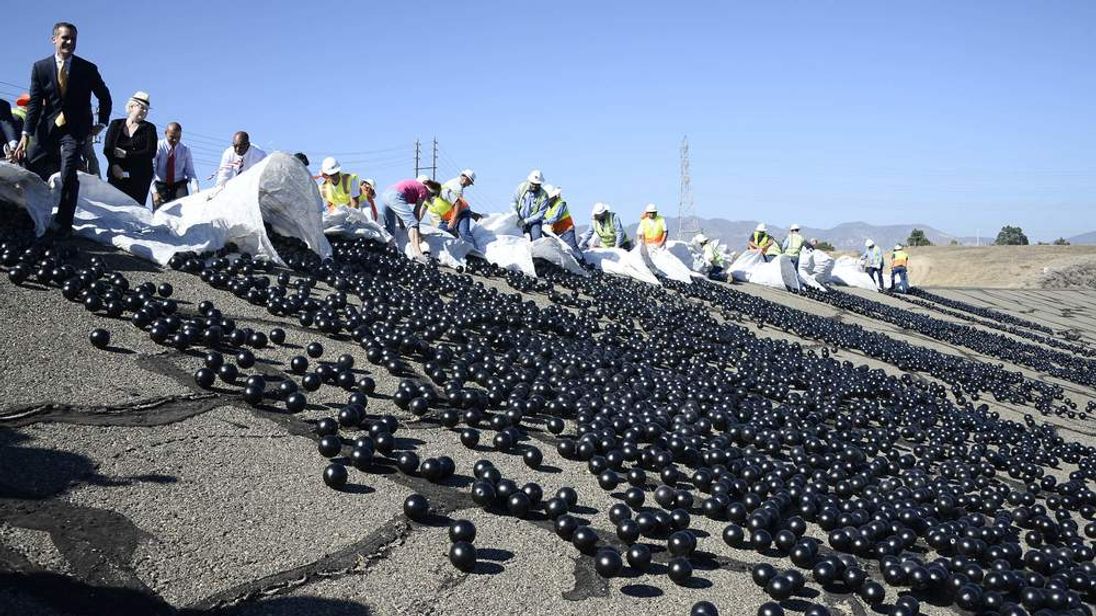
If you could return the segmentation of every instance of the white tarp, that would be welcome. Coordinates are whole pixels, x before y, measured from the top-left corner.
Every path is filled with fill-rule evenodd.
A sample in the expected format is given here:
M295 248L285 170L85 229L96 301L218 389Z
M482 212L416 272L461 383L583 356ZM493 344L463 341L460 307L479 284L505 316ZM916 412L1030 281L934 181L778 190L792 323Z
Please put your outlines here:
M690 268L667 249L655 248L648 248L641 243L635 250L640 251L651 270L657 272L670 279L680 282L688 283L692 281L693 276Z
M791 259L783 255L776 256L770 262L765 262L764 257L755 251L747 251L738 257L732 264L729 272L735 281L748 282L774 288L796 290L800 288L798 277Z
M340 237L372 239L386 244L392 238L380 223L373 220L371 215L360 209L344 207L338 207L330 212L324 208L322 219L324 234Z
M584 253L587 262L609 274L624 276L657 286L662 285L647 266L637 247L629 251L618 248L588 248Z
M666 249L680 261L688 266L693 271L702 273L706 271L702 258L698 251L694 250L690 242L676 241L667 241Z
M861 265L859 260L853 257L847 256L837 258L831 274L831 280L836 284L868 290L878 291L877 285L866 272L861 269Z
M818 250L802 250L799 259L798 273L800 281L806 285L822 291L829 290L826 285L830 284L830 276L834 266L834 259L825 252Z
M50 187L35 174L20 166L0 161L0 200L14 204L26 210L35 224L36 235L41 236L46 230L51 219L51 213L58 203L59 199L59 193L51 192Z
M275 153L221 187L210 189L166 204L154 213L115 188L93 176L80 174L80 189L74 220L74 233L101 243L109 244L162 265L177 251L215 251L231 241L242 251L282 264L265 230L264 221L280 234L300 239L321 257L329 257L332 249L323 234L321 214L322 202L317 186L304 166L287 154ZM50 216L45 207L57 205L57 197L46 201L38 188L24 188L22 204L29 209L41 235ZM59 174L55 174L48 189L59 197ZM13 175L7 164L0 182ZM18 181L13 189L20 190ZM11 185L1 190L13 190Z

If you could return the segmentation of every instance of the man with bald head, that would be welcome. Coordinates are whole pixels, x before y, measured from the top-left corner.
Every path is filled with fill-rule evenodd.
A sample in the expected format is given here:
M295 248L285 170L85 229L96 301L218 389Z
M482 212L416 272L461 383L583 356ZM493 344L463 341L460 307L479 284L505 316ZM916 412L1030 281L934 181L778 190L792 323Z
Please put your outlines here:
M263 150L251 145L248 133L244 131L237 131L233 137L233 145L224 151L216 177L216 186L223 186L226 182L242 173L264 159L267 155Z
M171 122L166 127L163 139L159 140L153 164L155 174L152 193L154 209L190 194L189 186L192 181L197 192L198 180L190 150L182 141L182 126L177 122Z

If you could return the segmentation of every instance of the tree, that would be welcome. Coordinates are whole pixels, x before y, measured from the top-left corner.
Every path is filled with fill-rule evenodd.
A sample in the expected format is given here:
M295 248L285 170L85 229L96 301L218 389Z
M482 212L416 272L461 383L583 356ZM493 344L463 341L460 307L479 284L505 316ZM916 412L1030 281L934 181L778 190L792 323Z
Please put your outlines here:
M906 244L909 246L929 246L933 244L925 235L924 231L920 229L914 228L907 239Z
M954 239L951 239L949 243L950 246L956 246L960 245L958 240Z
M1029 240L1020 227L1005 225L1001 230L997 236L994 243L997 245L1029 245Z
M834 252L836 249L832 244L827 241L821 241L821 239L816 247L819 250L826 252Z
M1071 243L1065 239L1066 238L1061 237L1052 242L1053 245L1063 246L1067 246Z

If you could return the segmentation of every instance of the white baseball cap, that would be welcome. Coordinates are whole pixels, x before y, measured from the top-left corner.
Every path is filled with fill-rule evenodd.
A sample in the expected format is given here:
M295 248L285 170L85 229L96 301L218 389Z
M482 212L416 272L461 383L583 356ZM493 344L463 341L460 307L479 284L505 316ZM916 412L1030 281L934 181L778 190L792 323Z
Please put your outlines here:
M598 202L594 204L592 215L597 216L607 213L609 211L609 207L606 203Z
M755 227L755 231L760 232L767 232L767 228L765 224L764 223L760 223Z
M562 187L550 185L545 185L544 187L549 198L556 198L562 194Z
M539 185L543 183L544 181L543 175L539 169L534 169L528 174L527 180L530 184Z
M791 231L798 231L800 230L800 226L797 224L792 224L789 229Z
M644 211L645 215L647 213L657 213L657 207L654 203L650 203L645 206L643 213Z
M469 180L471 184L474 184L476 179L476 175L474 171L470 169L465 169L459 174L465 177Z
M873 240L869 239L866 239L865 241L865 245L866 247L870 247L874 246L874 244Z

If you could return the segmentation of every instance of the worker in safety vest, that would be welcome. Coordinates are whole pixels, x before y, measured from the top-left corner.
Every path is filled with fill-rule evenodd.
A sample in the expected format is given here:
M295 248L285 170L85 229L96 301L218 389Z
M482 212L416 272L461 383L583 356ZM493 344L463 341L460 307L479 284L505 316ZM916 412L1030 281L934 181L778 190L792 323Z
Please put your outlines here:
M747 246L747 250L761 254L763 258L766 262L781 254L781 248L776 243L774 239L768 234L766 225L763 223L759 223L752 234Z
M656 205L652 203L647 205L645 208L637 229L637 237L648 249L665 247L668 236L665 218L658 214Z
M869 276L876 285L879 291L883 291L885 287L883 275L883 254L880 248L870 238L865 241L865 249L862 258L864 263L864 267Z
M532 241L543 236L542 227L544 215L546 214L548 197L543 185L544 179L540 170L533 169L528 176L527 180L518 185L513 196L511 205L518 218L517 222L524 234L528 234Z
M463 241L474 244L474 240L470 230L470 224L471 220L469 207L463 197L457 197L455 202L451 202L439 194L427 200L426 205L426 210L435 226L441 230L455 236L460 237Z
M784 240L781 247L783 254L791 258L795 269L798 269L799 255L806 241L800 233L800 226L794 223L789 229L789 234Z
M891 254L891 290L903 293L908 292L908 265L909 255L903 248L901 244L897 244ZM895 285L896 276L898 279L898 286Z
M341 207L359 208L361 193L360 180L356 174L343 173L339 162L333 157L328 156L322 161L321 172L323 179L321 186L321 193L328 213L334 212L336 208Z
M581 262L584 258L578 244L573 220L567 203L562 196L562 187L547 185L545 187L549 200L543 221L543 225L548 225L554 235L558 237L573 249L576 257Z
M629 251L633 246L631 241L627 236L619 217L615 215L607 204L599 202L594 205L592 213L591 225L580 237L577 244L584 248L596 247L613 248L621 248Z
M723 255L716 243L711 241L706 235L700 233L693 237L693 242L701 247L701 258L707 269L706 273L709 279L725 281L726 277L724 270L725 265Z
M375 180L371 178L366 178L361 180L359 184L360 190L359 207L363 212L368 211L371 216L373 221L379 222L379 217L376 202L376 187ZM368 208L364 207L368 204Z

